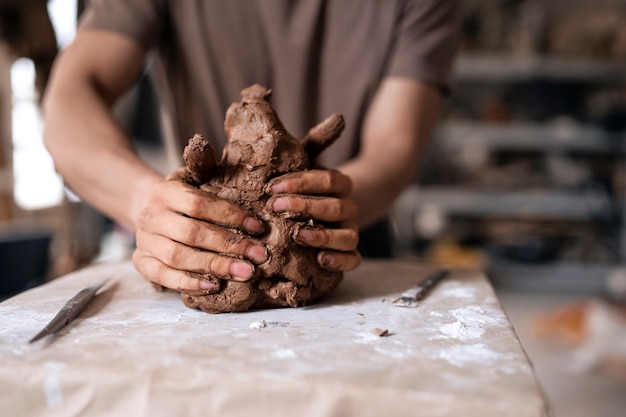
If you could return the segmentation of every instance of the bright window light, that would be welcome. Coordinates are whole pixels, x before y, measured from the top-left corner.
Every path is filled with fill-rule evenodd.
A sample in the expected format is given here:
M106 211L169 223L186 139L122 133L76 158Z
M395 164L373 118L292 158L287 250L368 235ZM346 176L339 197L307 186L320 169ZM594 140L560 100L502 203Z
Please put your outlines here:
M56 174L52 160L43 143L43 125L38 94L35 88L35 68L32 61L23 58L15 61L11 69L12 107L13 166L14 180L14 195L17 205L26 210L40 209L60 204L63 200L64 194L64 188L61 178ZM76 27L76 0L50 0L48 4L48 10L56 34L59 47L63 48L69 44L75 35Z
M11 67L11 82L13 94L12 113L13 160L14 182L14 195L17 205L24 209L39 209L57 205L63 200L63 183L56 173L50 156L44 147L42 137L43 127L40 109L38 105L38 96L35 89L35 70L33 62L27 59L17 59Z
M77 0L49 0L47 6L49 15L55 31L59 47L63 48L69 45L75 36L76 30L77 4Z

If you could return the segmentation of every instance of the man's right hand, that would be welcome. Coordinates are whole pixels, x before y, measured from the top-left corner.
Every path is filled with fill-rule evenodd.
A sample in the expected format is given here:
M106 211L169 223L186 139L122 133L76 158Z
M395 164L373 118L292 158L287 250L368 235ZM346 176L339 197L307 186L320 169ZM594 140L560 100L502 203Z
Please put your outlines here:
M59 56L44 98L45 143L54 159L55 166L69 187L85 201L128 229L136 232L137 246L133 259L136 269L145 277L158 285L186 292L215 290L217 278L248 280L254 273L255 264L261 263L268 256L265 247L251 237L262 231L263 225L239 207L186 184L178 178L163 182L162 175L141 160L125 130L116 121L111 108L121 95L130 88L143 71L147 52L145 46L123 35L99 29L82 29L68 48Z
M267 261L268 252L262 243L251 237L263 231L264 225L240 207L213 194L186 184L174 175L172 179L156 184L147 205L141 212L136 224L136 249L132 257L135 268L147 279L158 285L179 291L190 292L211 292L217 288L216 281L208 276L245 282L254 275L255 265Z

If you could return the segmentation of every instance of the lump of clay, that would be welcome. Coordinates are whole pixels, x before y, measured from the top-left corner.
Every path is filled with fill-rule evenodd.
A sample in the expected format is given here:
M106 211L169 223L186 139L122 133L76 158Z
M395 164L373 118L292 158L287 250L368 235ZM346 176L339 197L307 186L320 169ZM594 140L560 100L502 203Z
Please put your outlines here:
M318 249L297 245L293 240L300 226L316 227L313 220L294 213L273 213L268 201L271 196L267 191L269 181L283 174L310 169L317 155L338 138L345 125L342 116L334 114L310 130L302 141L297 140L286 131L269 102L271 91L259 85L254 85L241 91L241 101L231 105L226 113L225 130L228 139L220 163L216 165L213 149L208 141L198 134L191 138L183 154L187 172L185 176L187 182L243 207L266 224L264 232L257 238L267 246L269 257L265 263L256 266L254 277L246 282L237 282L208 275L200 278L217 281L220 288L201 295L183 293L181 297L186 306L212 313L243 311L253 308L292 307L307 305L335 290L342 278L342 273L324 270L317 263Z

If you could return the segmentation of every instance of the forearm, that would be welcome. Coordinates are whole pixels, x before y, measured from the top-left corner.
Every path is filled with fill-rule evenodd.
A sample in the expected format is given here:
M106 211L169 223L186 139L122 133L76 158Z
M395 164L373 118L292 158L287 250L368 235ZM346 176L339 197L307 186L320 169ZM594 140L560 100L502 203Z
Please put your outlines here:
M159 174L141 162L135 153L125 132L114 119L108 105L89 80L80 78L72 80L61 80L53 83L44 100L45 131L44 136L45 143L55 162L56 168L68 186L85 201L128 228L134 231L137 215L146 202L152 185L162 179Z
M415 175L418 165L418 158L411 158L411 161L403 161L403 163L387 164L385 160L373 167L368 158L362 157L354 160L341 167L340 171L352 178L353 188L353 197L359 208L359 224L360 228L366 227L384 218L388 213L395 200Z
M441 102L440 92L433 87L410 79L400 78L390 78L384 81L371 104L362 129L362 142L360 152L354 160L350 160L339 169L353 180L353 196L359 207L360 227L365 227L385 217L395 200L408 184L415 179L421 158L435 125L439 118Z
M163 178L138 158L126 133L115 119L111 109L116 100L129 89L142 71L146 51L138 43L114 33L96 30L80 30L73 42L56 60L43 102L45 126L44 141L53 158L56 168L68 186L85 201L131 230L135 229L138 214L147 203L152 187Z

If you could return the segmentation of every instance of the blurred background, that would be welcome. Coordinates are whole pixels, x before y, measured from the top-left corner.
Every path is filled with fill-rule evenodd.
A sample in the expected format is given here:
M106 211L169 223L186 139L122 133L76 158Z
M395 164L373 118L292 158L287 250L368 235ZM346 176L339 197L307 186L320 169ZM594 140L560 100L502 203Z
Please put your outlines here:
M462 41L455 65L456 83L418 176L397 202L391 215L394 237L394 257L484 270L493 284L527 352L557 417L626 416L626 4L626 0L460 0ZM42 126L39 101L55 56L71 42L84 2L75 0L0 0L0 262L1 266L0 298L5 298L96 261L126 259L132 251L133 236L83 204L63 186L42 143ZM117 105L117 114L133 138L140 153L157 169L168 173L158 127L157 105L148 75Z

